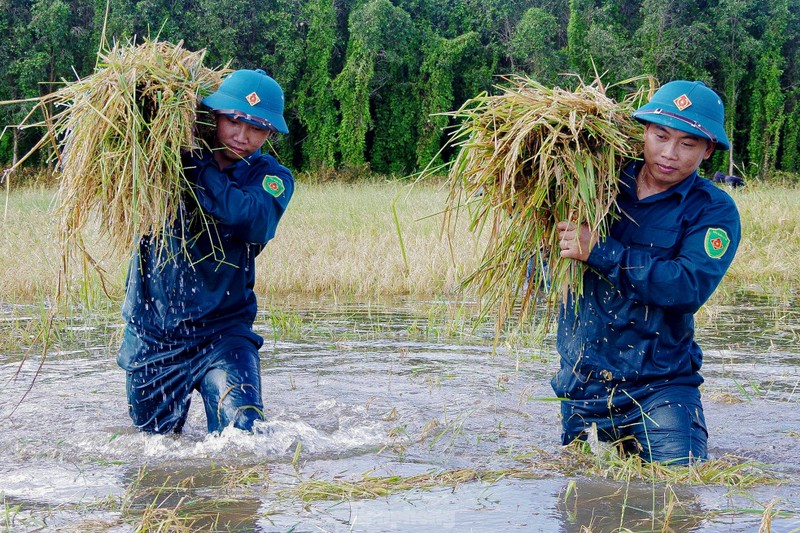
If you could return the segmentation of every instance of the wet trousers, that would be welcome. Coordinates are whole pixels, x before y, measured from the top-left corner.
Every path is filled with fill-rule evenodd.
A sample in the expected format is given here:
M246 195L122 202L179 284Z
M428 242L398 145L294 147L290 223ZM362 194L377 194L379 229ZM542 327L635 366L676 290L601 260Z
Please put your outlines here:
M250 338L235 335L197 344L155 343L126 328L117 361L126 372L126 384L129 412L135 426L143 431L154 433L180 432L186 421L193 391L198 391L204 401L208 432L218 432L230 425L250 432L254 421L263 418L258 347Z
M692 386L670 386L646 395L637 395L635 400L624 394L615 394L611 401L591 402L572 400L562 400L562 443L566 445L577 439L585 440L589 429L595 424L599 441L618 442L626 452L639 454L645 461L675 464L688 464L693 461L707 459L707 433L699 389Z

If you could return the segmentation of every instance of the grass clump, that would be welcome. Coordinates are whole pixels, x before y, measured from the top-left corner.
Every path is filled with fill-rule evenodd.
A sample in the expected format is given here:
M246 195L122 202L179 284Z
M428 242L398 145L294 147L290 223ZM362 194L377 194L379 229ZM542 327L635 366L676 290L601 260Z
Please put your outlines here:
M551 89L524 77L514 77L494 95L484 94L467 101L461 108L448 114L460 124L448 143L458 153L448 169L450 190L445 213L445 225L451 224L462 208L468 209L472 231L488 232L487 244L478 268L463 281L463 286L474 286L488 309L497 311L499 327L518 305L520 322L527 317L537 294L545 291L548 308L565 300L569 292L582 293L583 263L561 258L555 224L563 220L587 224L602 237L606 235L617 192L617 176L622 162L640 156L641 127L630 115L644 94L641 90L618 102L606 95L606 88L598 80L591 84L581 84L573 91L556 87ZM532 258L534 265L528 280L528 263Z
M644 461L640 455L617 452L617 447L622 443L613 443L596 450L588 442L576 441L566 447L562 462L562 468L617 481L627 481L636 480L651 483L662 483L674 485L707 486L711 485L744 488L760 485L775 484L779 482L776 476L770 473L767 465L728 455L701 461L696 461L689 465L683 465Z

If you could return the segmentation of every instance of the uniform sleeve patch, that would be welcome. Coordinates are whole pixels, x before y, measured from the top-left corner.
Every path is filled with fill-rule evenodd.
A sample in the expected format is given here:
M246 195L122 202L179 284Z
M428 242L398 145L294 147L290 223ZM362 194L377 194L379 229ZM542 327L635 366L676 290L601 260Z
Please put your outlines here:
M263 180L263 188L274 197L278 197L285 191L285 187L283 181L279 177L272 175L266 175Z
M712 258L717 259L723 257L729 246L730 240L726 231L720 228L709 228L707 231L704 244L707 255Z

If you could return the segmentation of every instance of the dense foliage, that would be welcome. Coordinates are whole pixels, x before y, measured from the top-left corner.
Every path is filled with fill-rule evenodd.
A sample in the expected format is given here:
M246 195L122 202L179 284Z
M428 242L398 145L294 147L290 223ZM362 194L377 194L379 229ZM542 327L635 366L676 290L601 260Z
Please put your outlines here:
M721 94L728 110L728 131L734 147L730 154L718 154L708 167L761 180L796 174L799 169L800 89L797 85L800 48L800 0L457 0L178 0L0 0L0 101L22 100L51 92L59 81L90 75L102 41L128 41L142 36L183 43L190 50L206 49L208 67L263 68L279 81L287 95L287 116L291 132L277 147L282 160L294 169L312 171L352 167L403 175L413 173L433 159L452 156L440 152L449 118L441 115L484 91L493 93L501 75L523 74L547 85L575 86L577 75L589 81L599 72L610 83L649 73L662 83L677 78L703 80ZM40 136L42 131L7 128L0 140L0 163L8 165ZM25 101L0 106L0 123L18 125L33 104Z

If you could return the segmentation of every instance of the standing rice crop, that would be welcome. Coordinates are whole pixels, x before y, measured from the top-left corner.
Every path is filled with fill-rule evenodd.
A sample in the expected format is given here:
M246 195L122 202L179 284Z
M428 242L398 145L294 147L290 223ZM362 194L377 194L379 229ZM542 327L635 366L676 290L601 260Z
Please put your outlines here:
M217 88L225 71L203 67L204 51L190 51L177 44L146 39L142 44L115 45L99 54L95 72L81 79L64 83L62 87L39 99L29 117L39 109L45 117L43 122L31 126L46 126L46 134L32 152L48 145L53 145L58 185L55 211L59 228L59 242L64 260L59 283L59 295L70 283L68 272L73 255L83 264L97 265L83 244L83 235L95 220L109 241L111 252L126 253L135 247L143 236L151 233L158 242L180 214L179 204L192 190L182 172L181 153L198 147L202 140L197 134L196 117L199 99Z
M528 78L514 77L494 95L483 94L469 100L458 110L448 114L458 123L447 144L457 152L448 169L449 194L445 211L445 226L450 228L461 209L467 209L472 231L488 231L487 243L478 267L463 282L463 286L475 288L482 303L482 314L496 310L498 330L516 310L520 323L528 317L533 303L541 294L548 313L557 305L568 300L568 294L581 295L585 263L561 258L556 223L566 220L587 225L601 238L605 237L614 212L618 175L622 161L640 156L642 129L630 115L644 91L636 92L619 102L606 95L606 88L598 81L591 84L580 83L575 90L546 87Z

